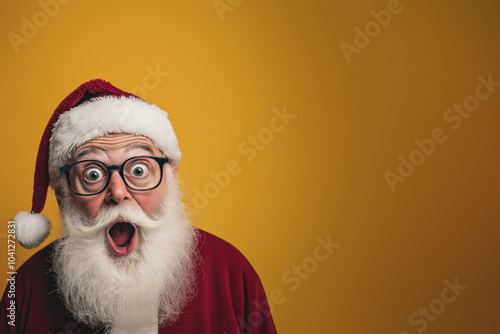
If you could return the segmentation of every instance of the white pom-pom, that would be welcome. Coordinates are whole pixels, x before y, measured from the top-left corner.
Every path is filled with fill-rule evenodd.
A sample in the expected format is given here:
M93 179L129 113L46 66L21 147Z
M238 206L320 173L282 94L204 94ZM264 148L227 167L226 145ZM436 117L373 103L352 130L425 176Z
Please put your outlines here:
M23 212L19 212L14 219L15 223L15 230L16 238L23 247L30 249L39 246L45 239L49 235L50 231L50 222L44 215L36 213L30 213L25 211Z

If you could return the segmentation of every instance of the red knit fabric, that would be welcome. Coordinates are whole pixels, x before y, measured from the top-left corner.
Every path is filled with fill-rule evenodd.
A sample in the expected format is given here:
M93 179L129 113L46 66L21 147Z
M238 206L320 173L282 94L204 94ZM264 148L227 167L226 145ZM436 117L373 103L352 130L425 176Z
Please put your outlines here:
M81 104L93 98L103 96L113 95L118 97L123 96L127 97L132 96L136 96L130 93L125 92L115 87L108 82L100 79L95 79L82 84L62 101L52 115L46 127L42 136L38 151L35 170L31 213L41 213L45 204L49 182L48 164L49 152L49 141L55 124L61 115L72 108Z

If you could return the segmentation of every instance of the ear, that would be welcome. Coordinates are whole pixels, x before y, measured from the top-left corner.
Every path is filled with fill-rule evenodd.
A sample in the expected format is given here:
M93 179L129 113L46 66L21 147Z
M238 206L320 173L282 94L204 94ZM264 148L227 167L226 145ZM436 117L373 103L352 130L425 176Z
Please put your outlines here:
M178 166L172 165L170 165L175 176L177 174Z

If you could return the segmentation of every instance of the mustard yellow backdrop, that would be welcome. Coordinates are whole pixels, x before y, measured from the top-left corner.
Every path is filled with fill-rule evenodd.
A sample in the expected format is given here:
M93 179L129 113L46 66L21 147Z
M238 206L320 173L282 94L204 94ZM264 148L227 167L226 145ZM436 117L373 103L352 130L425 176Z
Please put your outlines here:
M498 1L449 0L283 1L214 0L198 1L95 1L42 0L2 2L0 26L1 46L1 191L0 270L4 279L8 278L8 223L18 211L30 209L34 166L39 140L52 111L65 96L86 80L100 77L169 111L183 154L180 175L195 225L233 242L248 258L262 277L279 333L371 333L414 334L498 333L500 329L499 244L500 230L500 5ZM45 245L57 238L60 227L57 205L51 192L44 212L53 222L52 232ZM19 267L34 251L16 247L14 264Z

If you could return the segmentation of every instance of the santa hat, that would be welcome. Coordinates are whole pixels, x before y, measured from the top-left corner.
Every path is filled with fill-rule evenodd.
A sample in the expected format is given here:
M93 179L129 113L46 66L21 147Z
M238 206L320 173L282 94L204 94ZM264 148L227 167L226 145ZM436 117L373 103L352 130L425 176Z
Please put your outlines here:
M113 133L126 133L145 136L152 140L160 151L168 157L171 165L179 166L181 155L176 135L165 111L129 93L123 91L103 80L98 79L84 83L63 100L52 115L46 127L41 140L36 161L31 212L19 212L15 218L16 238L24 248L35 248L49 235L50 223L41 213L45 204L49 183L54 181L61 177L59 168L67 164L76 148L92 139Z

